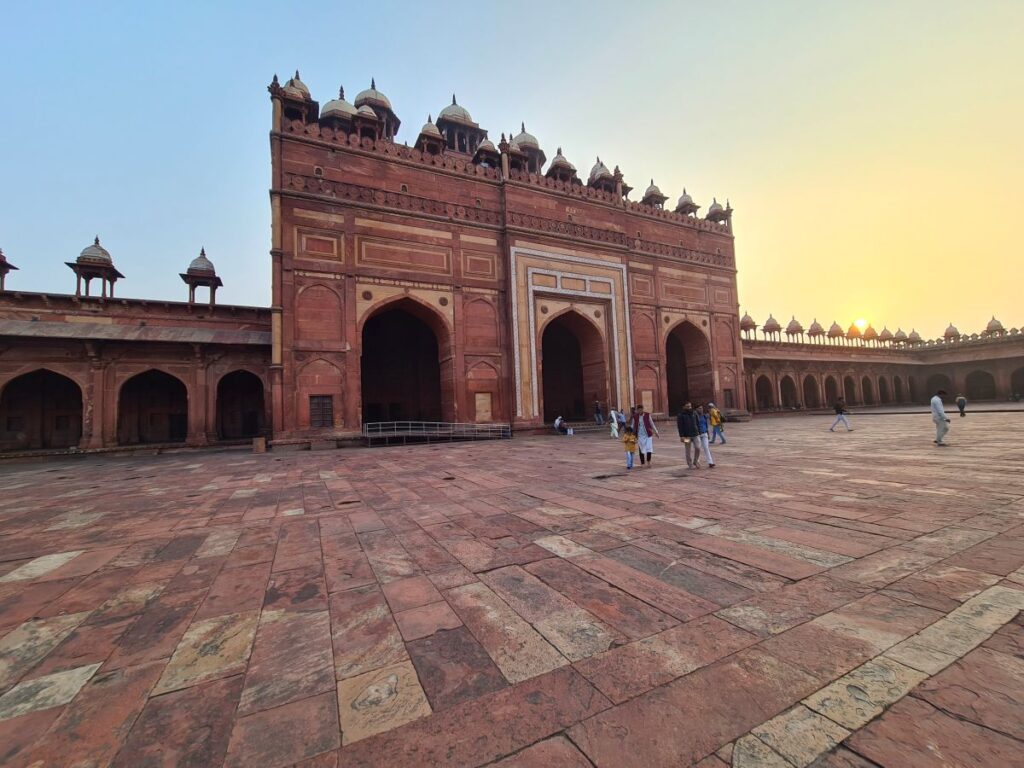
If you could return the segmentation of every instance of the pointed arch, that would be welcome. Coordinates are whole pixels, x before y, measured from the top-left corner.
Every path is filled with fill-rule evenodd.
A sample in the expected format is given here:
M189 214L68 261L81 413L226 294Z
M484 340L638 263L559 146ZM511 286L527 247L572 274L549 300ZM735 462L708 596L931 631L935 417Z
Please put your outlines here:
M547 319L540 330L540 377L542 384L542 411L545 421L552 421L560 415L567 419L576 420L587 418L596 399L607 409L609 388L606 346L602 332L592 319L573 308L566 308Z
M674 413L681 409L685 402L704 403L712 401L715 397L711 347L709 337L697 326L688 320L682 320L670 327L665 338L666 370L666 385L669 412Z
M755 386L755 394L757 409L760 411L767 411L772 410L775 406L775 397L771 380L766 375L762 374L756 379Z
M793 409L800 407L799 397L796 384L792 377L787 374L782 377L780 381L780 395L782 408Z
M189 406L187 385L179 378L159 368L151 368L126 379L119 388L117 422L118 445L157 443L179 443L185 441L188 433L188 414Z
M82 387L72 378L44 367L23 373L7 381L0 392L0 450L23 450L76 448L81 441L83 420L83 402Z
M215 412L218 438L226 440L249 438L263 434L265 429L265 408L264 383L259 376L249 370L237 369L222 375L217 383Z
M819 394L818 382L813 374L805 374L802 385L803 395L803 401L806 408L818 408L821 404Z

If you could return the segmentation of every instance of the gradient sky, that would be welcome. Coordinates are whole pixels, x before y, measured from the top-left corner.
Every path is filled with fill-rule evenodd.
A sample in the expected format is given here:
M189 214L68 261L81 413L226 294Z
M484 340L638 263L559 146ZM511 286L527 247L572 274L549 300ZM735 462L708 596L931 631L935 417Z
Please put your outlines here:
M1008 327L1024 325L1020 220L1024 199L1024 4L1019 0L887 2L521 2L510 3L145 3L17 3L4 8L2 41L7 83L0 137L0 245L21 271L9 277L9 288L59 292L74 290L73 274L64 266L98 233L127 279L117 287L121 296L183 300L188 294L177 275L204 245L225 282L222 301L245 304L269 303L269 81L276 71L284 80L296 67L321 104L343 84L350 99L374 77L404 122L398 138L412 143L424 119L450 101L452 90L493 138L525 121L550 157L558 145L584 176L597 156L621 167L628 182L641 191L652 177L673 200L685 187L705 209L713 196L733 204L741 307L762 324L767 317L848 324L856 317L937 337L951 320L963 332L980 331L993 313Z

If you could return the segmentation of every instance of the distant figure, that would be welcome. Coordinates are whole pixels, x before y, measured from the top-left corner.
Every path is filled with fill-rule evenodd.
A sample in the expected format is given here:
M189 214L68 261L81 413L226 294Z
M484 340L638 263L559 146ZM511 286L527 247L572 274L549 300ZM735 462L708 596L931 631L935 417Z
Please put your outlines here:
M568 428L563 418L560 414L556 419L554 423L554 427L555 431L561 434L566 435L569 433Z
M626 466L627 470L631 470L634 465L634 455L637 449L637 438L631 426L626 426L621 439L626 455Z
M687 464L690 469L699 469L700 449L700 443L698 437L698 427L696 415L690 402L686 402L683 408L677 416L677 429L681 441L684 445L684 451Z
M834 432L837 425L841 423L845 426L847 431L854 431L846 417L849 412L847 410L844 398L838 398L834 404L834 408L836 416L835 420L830 428L829 432Z
M936 437L935 444L940 447L944 447L947 445L943 440L949 429L949 419L945 413L942 398L947 394L945 390L940 389L931 399L931 409L932 419L936 426Z
M610 410L608 420L610 437L613 439L619 439L620 433L617 416L614 410Z
M713 402L708 404L708 413L712 432L710 440L710 444L714 444L717 438L721 437L721 443L725 445L726 441L724 433L724 418L722 414Z
M965 417L965 409L967 404L967 400L962 394L958 394L955 401L958 408L960 417Z
M620 432L624 429L627 423L627 418L623 409L620 408L617 413L616 417L619 423Z
M604 418L602 410L600 401L595 399L594 408L594 419L596 424L600 425L604 425Z
M709 418L702 406L698 406L696 412L698 439L701 449L706 458L709 468L715 468L715 463L710 448L708 435L709 427Z
M650 414L644 412L644 406L640 404L635 407L632 423L632 427L637 437L641 465L645 465L645 455L647 465L651 466L653 462L653 438L660 435Z

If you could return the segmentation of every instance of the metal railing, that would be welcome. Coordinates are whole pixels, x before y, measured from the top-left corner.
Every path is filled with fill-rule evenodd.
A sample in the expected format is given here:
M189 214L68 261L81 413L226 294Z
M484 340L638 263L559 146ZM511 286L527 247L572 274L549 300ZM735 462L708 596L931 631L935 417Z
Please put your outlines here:
M362 432L367 444L381 443L388 444L395 443L467 440L510 439L512 435L510 424L403 421L364 423Z

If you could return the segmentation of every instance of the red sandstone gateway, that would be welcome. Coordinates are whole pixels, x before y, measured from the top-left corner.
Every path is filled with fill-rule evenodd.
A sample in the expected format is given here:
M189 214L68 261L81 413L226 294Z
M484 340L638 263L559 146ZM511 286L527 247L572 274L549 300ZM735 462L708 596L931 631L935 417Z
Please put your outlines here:
M740 341L731 206L712 201L704 218L685 189L673 211L653 179L637 203L620 170L597 159L584 182L559 147L551 161L525 125L493 141L456 98L424 123L411 147L396 139L401 123L390 101L373 83L348 103L343 92L320 107L297 74L285 83L271 82L272 307L227 306L214 301L221 280L203 251L180 277L189 286L188 303L114 299L114 283L123 277L97 237L70 266L78 279L75 296L13 292L4 280L15 267L0 254L0 450L99 448L141 444L206 444L261 436L302 442L356 435L366 423L392 421L498 423L532 429L559 416L587 420L594 400L622 410L639 403L657 416L676 412L684 401L715 402L726 409L816 406L849 386L848 401L884 400L921 399L939 374L971 382L970 366L995 368L991 397L1024 391L1024 338L1015 330L986 333L983 344L962 344L959 337L939 348L878 336L885 349ZM195 301L200 288L208 288L208 303Z

